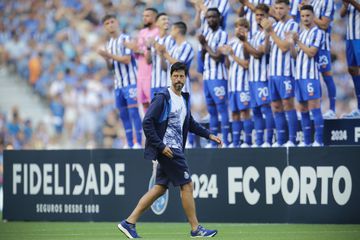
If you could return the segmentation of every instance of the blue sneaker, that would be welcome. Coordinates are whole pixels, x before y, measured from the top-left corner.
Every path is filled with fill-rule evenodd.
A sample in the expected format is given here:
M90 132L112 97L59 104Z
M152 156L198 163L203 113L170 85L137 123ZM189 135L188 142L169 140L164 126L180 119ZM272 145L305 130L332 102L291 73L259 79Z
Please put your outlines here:
M213 230L205 229L203 226L199 225L197 229L195 231L191 231L190 234L192 238L199 237L213 237L217 234L217 230Z
M135 224L128 224L124 219L122 222L117 225L120 231L125 234L128 238L132 239L137 238L141 238L137 233Z

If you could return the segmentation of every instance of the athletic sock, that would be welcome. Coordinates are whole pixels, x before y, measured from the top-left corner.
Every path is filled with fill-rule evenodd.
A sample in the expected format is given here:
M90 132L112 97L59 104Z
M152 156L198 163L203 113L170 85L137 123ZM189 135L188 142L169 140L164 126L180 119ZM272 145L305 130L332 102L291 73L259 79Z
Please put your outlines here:
M260 107L257 107L253 108L253 115L254 127L256 131L256 136L255 143L259 146L263 144L264 142L264 131L265 125L264 121Z
M236 146L234 147L239 146L240 142L240 137L241 131L243 127L243 122L239 120L235 121L233 121L232 124L232 131L233 145Z
M122 121L125 131L125 133L128 145L130 148L133 147L133 136L132 125L130 119L128 109L125 107L121 107L119 111L120 111L120 117Z
M352 76L353 81L355 89L355 93L357 98L358 106L359 111L360 109L360 75L356 75L358 76Z
M301 120L302 130L304 138L304 143L307 145L311 144L311 121L309 112L302 112L301 115Z
M215 135L219 134L218 133L218 123L219 125L218 118L218 113L215 105L208 105L208 110L210 117L209 121L210 132Z
M209 105L207 106L210 117L210 118L209 122L210 132L216 136L218 133L218 127L219 123L218 118L218 113L215 105ZM214 146L217 144L212 141L211 140L211 145Z
M286 115L288 120L289 138L289 141L296 143L296 132L298 128L298 124L297 115L295 110L289 110L291 111L286 111Z
M315 128L315 139L318 143L323 144L323 134L324 122L320 108L315 108L317 109L312 109L311 111L313 115L314 122Z
M261 106L261 108L262 113L265 115L265 124L267 132L266 137L266 142L270 143L271 144L273 140L274 127L275 127L274 119L272 111L270 106L268 105Z
M225 145L229 145L229 139L228 141L229 131L229 118L227 104L223 103L224 104L220 104L216 107L218 107L218 110L221 116L221 130L222 134L223 142Z
M253 123L251 119L246 119L243 121L245 136L245 143L249 144L247 145L252 145L252 137Z
M137 143L141 145L142 143L142 123L138 108L136 107L132 108L129 108L129 112L130 114L131 120L134 126L136 134Z
M328 92L328 96L330 104L330 109L334 111L335 113L336 96L336 87L332 76L324 76L323 74L323 78L325 83L327 87Z
M279 145L283 145L285 143L286 139L286 122L285 113L283 112L275 112L274 114L275 124L277 135L277 141Z

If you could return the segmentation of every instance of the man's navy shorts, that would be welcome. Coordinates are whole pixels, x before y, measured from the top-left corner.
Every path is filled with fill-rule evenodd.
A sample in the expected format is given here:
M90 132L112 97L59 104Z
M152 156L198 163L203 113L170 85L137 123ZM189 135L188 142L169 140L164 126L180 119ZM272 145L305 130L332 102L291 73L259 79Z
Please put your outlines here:
M169 158L162 154L158 158L158 163L156 177L156 185L162 185L167 186L171 183L175 186L181 186L187 183L191 182L191 177L185 156L183 152L179 149L171 148L173 154L173 158Z

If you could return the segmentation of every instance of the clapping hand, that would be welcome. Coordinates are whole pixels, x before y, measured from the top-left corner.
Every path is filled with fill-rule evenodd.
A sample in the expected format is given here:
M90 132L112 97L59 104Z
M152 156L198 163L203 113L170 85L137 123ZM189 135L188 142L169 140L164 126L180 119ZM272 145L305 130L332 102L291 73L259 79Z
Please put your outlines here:
M267 32L271 32L272 30L272 22L268 19L264 18L261 22L260 24L263 29Z
M294 32L293 34L292 32L292 36L294 43L296 43L300 40L299 39L298 33Z
M165 46L158 43L155 43L154 46L155 50L160 54L164 53L166 49L165 50Z
M224 55L231 55L233 53L233 49L232 48L230 45L224 45L219 47L218 46L218 50Z
M199 41L202 46L206 45L207 43L206 39L203 35L199 35L198 38Z

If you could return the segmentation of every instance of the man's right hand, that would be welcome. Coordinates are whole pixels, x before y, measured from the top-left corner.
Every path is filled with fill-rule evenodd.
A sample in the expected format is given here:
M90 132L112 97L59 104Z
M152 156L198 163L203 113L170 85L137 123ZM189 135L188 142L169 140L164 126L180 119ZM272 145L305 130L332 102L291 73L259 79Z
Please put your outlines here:
M199 41L202 46L206 45L207 43L206 39L203 35L199 35L198 38Z
M167 146L166 146L162 152L162 154L169 158L173 158L173 153L171 149Z

